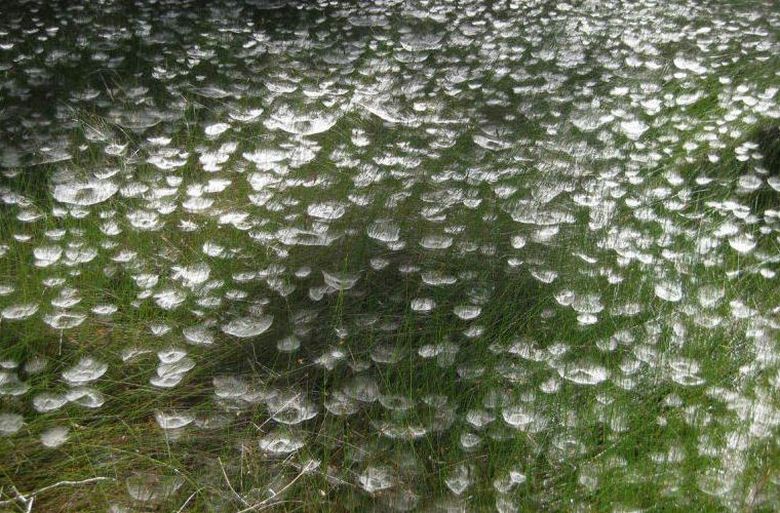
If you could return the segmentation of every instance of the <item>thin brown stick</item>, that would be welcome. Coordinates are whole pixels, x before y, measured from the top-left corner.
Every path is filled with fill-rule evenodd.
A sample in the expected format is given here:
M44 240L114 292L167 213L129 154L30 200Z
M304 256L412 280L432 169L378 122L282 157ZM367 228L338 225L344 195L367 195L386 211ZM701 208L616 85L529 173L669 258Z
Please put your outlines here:
M249 503L240 495L237 492L232 485L228 477L223 464L220 457L218 457L218 461L221 468L222 473L227 484L229 488L238 500L246 506L249 506Z
M18 502L27 505L27 511L31 511L32 505L32 500L38 495L55 488L63 486L75 486L108 480L113 481L113 478L100 476L77 481L72 481L66 480L55 483L25 494L20 493L16 488L12 488L16 496L10 499L0 501L0 506L9 505Z

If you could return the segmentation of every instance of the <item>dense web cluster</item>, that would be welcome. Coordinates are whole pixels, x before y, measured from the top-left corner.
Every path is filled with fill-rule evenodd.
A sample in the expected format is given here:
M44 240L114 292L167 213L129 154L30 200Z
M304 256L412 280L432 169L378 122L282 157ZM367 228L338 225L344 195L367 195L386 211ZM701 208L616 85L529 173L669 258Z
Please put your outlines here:
M32 491L62 480L106 478L84 486L61 486L34 496L39 505L56 491L59 510L87 511L79 496L98 511L482 511L770 511L780 503L780 296L777 292L780 235L780 179L777 126L780 121L780 11L772 1L536 0L297 2L254 0L49 2L11 1L0 21L0 500L25 507Z

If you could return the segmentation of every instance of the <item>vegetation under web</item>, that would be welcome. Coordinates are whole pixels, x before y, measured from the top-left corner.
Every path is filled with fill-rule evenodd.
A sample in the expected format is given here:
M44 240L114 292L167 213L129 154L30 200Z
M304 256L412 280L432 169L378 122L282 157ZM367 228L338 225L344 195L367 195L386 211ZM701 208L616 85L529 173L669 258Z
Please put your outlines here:
M205 512L771 512L780 509L780 298L777 274L780 257L780 13L773 1L473 0L458 1L108 0L97 2L6 0L0 7L0 504L0 512Z

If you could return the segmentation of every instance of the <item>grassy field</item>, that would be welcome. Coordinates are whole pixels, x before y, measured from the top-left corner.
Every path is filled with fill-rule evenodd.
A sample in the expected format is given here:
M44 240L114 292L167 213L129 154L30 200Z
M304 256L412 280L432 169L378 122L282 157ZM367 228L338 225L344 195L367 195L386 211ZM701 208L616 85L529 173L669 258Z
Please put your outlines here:
M0 8L0 158L0 511L279 512L771 512L780 509L780 362L777 272L780 255L779 14L771 2L353 2L113 1L91 4L16 0Z

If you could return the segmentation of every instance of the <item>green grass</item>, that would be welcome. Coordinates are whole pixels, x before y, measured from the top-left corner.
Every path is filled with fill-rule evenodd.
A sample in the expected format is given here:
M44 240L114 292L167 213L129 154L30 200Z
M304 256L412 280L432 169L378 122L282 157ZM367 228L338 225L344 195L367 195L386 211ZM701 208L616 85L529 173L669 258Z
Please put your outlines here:
M776 78L777 60L731 63L699 82L667 80L659 96L701 90L700 100L657 115L642 139L663 153L655 164L627 161L637 148L621 133L584 133L554 115L571 116L575 103L608 96L617 84L632 90L671 71L626 73L601 68L599 49L586 49L585 62L553 91L512 94L514 79L488 73L466 81L483 85L456 97L435 97L443 117L463 118L448 148L431 149L431 137L412 127L394 128L362 110L349 111L329 132L311 137L320 147L317 158L281 178L288 181L264 207L253 205L248 177L256 169L240 155L283 140L260 123L235 126L228 135L239 147L219 174L205 173L196 158L199 148L215 149L224 139L208 140L202 129L233 107L272 109L263 80L276 68L273 54L234 63L234 79L210 61L191 66L158 54L133 34L122 63L83 74L72 66L57 68L49 88L35 87L29 103L46 101L45 118L64 123L73 158L64 163L29 163L0 175L0 185L26 197L30 205L0 204L0 243L10 246L0 260L0 283L16 287L0 304L40 302L42 311L31 321L0 320L0 360L18 363L45 357L47 369L38 375L20 371L29 389L23 396L0 395L0 412L21 413L26 423L16 435L0 436L0 502L64 481L105 480L47 489L35 496L33 511L251 511L318 512L388 511L771 512L780 502L776 283L760 273L777 270L777 223L767 213L780 205L776 190L739 194L736 181L757 163L736 160L735 148L758 140L772 174L777 149L765 140L775 121L736 119L727 125L740 133L715 150L701 138L727 116L730 106L721 75L768 88ZM174 212L160 215L165 225L155 233L132 229L125 216L154 202L120 193L83 216L60 212L50 193L52 177L66 169L82 175L117 166L118 180L160 187L168 175L181 178ZM216 398L213 377L239 375L262 394L292 387L320 406L318 416L294 427L274 422L264 404ZM93 410L70 403L51 413L36 413L31 399L42 392L67 392L61 373L86 356L108 363L108 373L91 385L105 397L105 405ZM321 200L357 201L360 194L369 200L328 225L342 235L327 247L282 245L271 236L282 228L310 223L304 207ZM137 111L129 89L148 84L147 107L154 112L176 101L175 118L140 134L120 126L101 106L69 101L68 92L94 87L113 105ZM180 307L167 311L142 298L133 277L142 272L160 276L154 291L178 287L171 268L205 262L210 266L211 292L191 290ZM563 190L549 205L575 218L548 241L539 241L536 227L511 220L517 198L532 198L560 184ZM375 401L363 404L353 416L337 416L321 407L358 375L372 378L383 394L414 402L408 410L390 411ZM78 313L109 302L119 310L108 318L91 315L77 328L57 331L41 321L62 286L44 287L42 281L55 276L78 291ZM159 363L154 353L169 347L184 348L197 363L174 389L157 388L148 383ZM186 166L164 173L132 152L150 135L170 136L171 146L192 153ZM35 267L31 249L44 243L99 248L94 260L79 266ZM608 223L591 230L589 211L574 201L575 194L613 186L614 213ZM180 206L188 186L203 185L215 177L232 181L205 213L186 213ZM217 63L231 63L240 35L224 32L214 41L202 35L215 27L201 19L183 38L217 51ZM220 332L221 324L259 309L275 318L270 331L242 340ZM286 26L309 27L321 14L288 8L255 20L274 37L289 37ZM700 243L734 220L759 243L750 255L739 255L722 235L714 249L702 251ZM603 308L595 325L579 324L576 312L555 300L565 290L597 296ZM271 457L260 449L259 440L276 429L302 438L306 445L286 457ZM407 246L392 251L366 235L370 222L389 217L399 224ZM308 289L322 284L322 271L360 274L358 285L312 302ZM165 432L154 419L155 411L185 411L217 425ZM397 482L393 488L370 495L360 488L360 475L371 466L389 466ZM481 149L472 138L488 125L524 141L506 152ZM581 386L560 376L582 362L603 368L611 378L597 386ZM171 487L149 502L131 500L127 486L154 475ZM241 280L240 273L256 273L274 265L283 265L282 283L296 288L281 295L260 278ZM216 341L206 348L184 343L181 329L209 321ZM129 146L127 156L109 157L86 137L93 129ZM248 88L242 100L204 98L192 91L200 85ZM539 421L524 429L513 429L501 414L512 405L525 405ZM695 362L702 385L685 387L672 379L673 363ZM680 303L663 302L654 292L661 276L680 282L685 295ZM150 77L152 60L191 75L168 87ZM446 227L456 228L450 249L425 250L419 240ZM707 284L723 288L724 299L705 313L697 306L696 291ZM451 287L430 287L404 265L459 278ZM53 426L68 426L71 438L59 448L44 448L39 435ZM446 485L462 464L469 467L475 481L458 497ZM360 182L360 166L337 166L334 153L377 168L380 180ZM757 220L748 224L716 205L730 199L747 207ZM304 342L295 354L279 353L275 342L297 330ZM220 214L245 211L255 224L248 230L220 222ZM556 82L544 60L527 66L537 84ZM666 63L693 44L659 44L657 59ZM477 321L462 321L451 307L471 303L482 306ZM630 231L638 235L633 256L619 255L604 241L629 242ZM433 299L438 307L426 315L411 311L410 302L419 296ZM100 214L110 211L124 231L106 237ZM399 359L393 363L371 362L378 349L390 345ZM480 429L469 424L466 414L485 411L495 418ZM568 27L550 27L550 48L568 41ZM348 142L356 127L367 133L372 145L361 149ZM425 66L408 67L395 87L426 74ZM225 247L230 257L207 257L201 248L209 242ZM343 355L330 370L315 362L332 349ZM525 475L525 481L498 493L511 470ZM29 40L21 45L33 65L46 65ZM150 351L123 364L121 350L136 346ZM35 126L7 134L16 145L37 132ZM371 29L357 28L344 38L358 42L371 37ZM377 163L397 155L418 159L416 165ZM28 208L44 216L28 224L16 217ZM26 511L23 501L0 503L0 511ZM149 328L156 323L171 325L170 333L153 337ZM636 316L615 313L629 302L642 306ZM533 273L557 271L552 284L542 283ZM749 315L733 315L737 300L755 311ZM125 249L139 255L129 263L113 258ZM520 234L529 241L522 249L512 249L511 238ZM68 42L83 29L68 26L61 37ZM596 153L612 147L624 154L602 159ZM420 349L441 346L441 354L423 358ZM391 262L379 271L368 265L373 257ZM501 186L517 188L505 199L495 193ZM112 12L101 23L119 23L123 17ZM476 337L463 334L473 324L483 329ZM312 274L298 279L293 273L306 265ZM399 437L382 436L387 427L398 427ZM512 97L511 109L490 102ZM66 230L61 240L49 240L54 229ZM459 57L455 48L442 50L442 57ZM637 183L627 181L631 170L641 171ZM702 186L694 180L703 174L714 180ZM481 440L471 448L463 445L474 434ZM177 228L188 221L198 226L189 232ZM461 198L480 198L480 204L464 205ZM593 37L600 44L610 44L607 35ZM394 51L384 41L377 52ZM302 324L301 312L315 319Z

